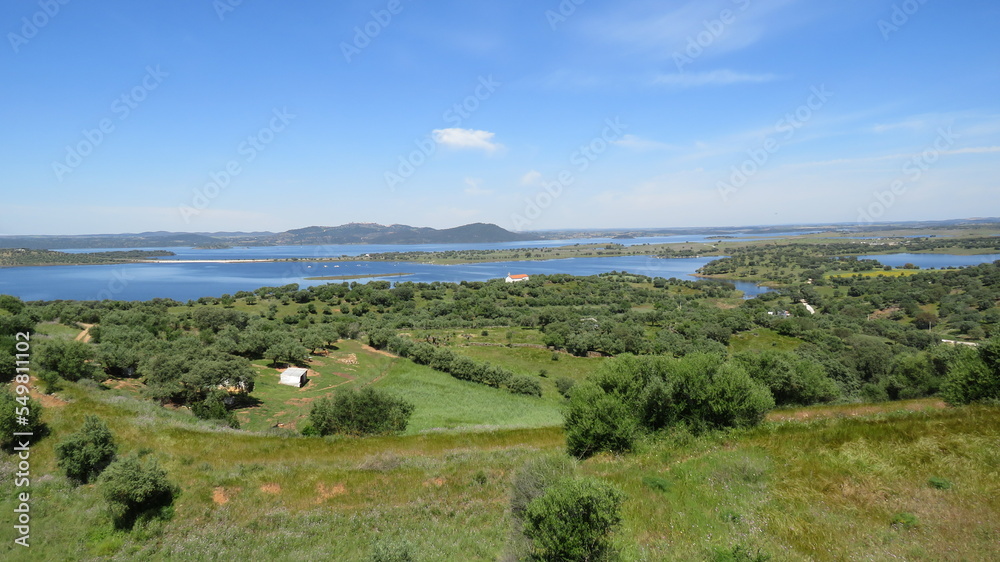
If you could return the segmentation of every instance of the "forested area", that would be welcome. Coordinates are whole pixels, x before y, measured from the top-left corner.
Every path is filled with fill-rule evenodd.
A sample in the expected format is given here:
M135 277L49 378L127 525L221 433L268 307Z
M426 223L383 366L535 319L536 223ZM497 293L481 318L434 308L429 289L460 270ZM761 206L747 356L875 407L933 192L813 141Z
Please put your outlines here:
M139 260L171 256L175 255L174 252L163 250L133 250L73 253L36 249L6 249L0 248L0 267L62 265L102 265L131 262Z
M273 364L301 364L312 354L343 339L357 339L458 378L531 396L542 395L537 373L517 373L502 365L473 360L459 353L459 333L490 328L535 333L531 345L580 356L709 357L713 361L744 372L765 386L778 407L822 402L916 398L938 394L950 369L966 350L939 344L944 337L980 341L1000 334L1000 265L990 264L953 271L918 272L906 276L848 275L802 281L749 300L740 299L732 284L719 280L685 281L613 272L596 276L540 275L524 283L483 282L443 283L341 283L302 288L295 284L182 302L160 299L144 302L87 302L65 301L26 303L5 296L0 324L4 334L29 330L35 322L89 323L92 342L46 340L40 350L41 379L53 390L61 380L132 378L142 380L144 394L157 402L191 406L200 416L233 420L226 412L246 403L255 386L251 360L267 359ZM5 377L12 376L12 356L0 351ZM806 267L807 258L790 252L788 259ZM862 263L865 269L878 269L878 264ZM758 342L749 347L736 345L744 341ZM802 303L815 307L811 314Z

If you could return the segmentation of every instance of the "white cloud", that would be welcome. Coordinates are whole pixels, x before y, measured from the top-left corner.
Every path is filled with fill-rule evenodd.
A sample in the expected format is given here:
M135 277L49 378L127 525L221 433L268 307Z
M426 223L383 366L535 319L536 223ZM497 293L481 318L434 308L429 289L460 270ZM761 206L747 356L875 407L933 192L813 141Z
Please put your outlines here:
M493 193L492 190L481 188L483 181L482 179L467 177L464 181L467 187L464 191L466 194L473 195L488 195Z
M635 135L629 134L625 134L620 139L611 141L611 144L636 150L671 150L675 148L671 145L657 141L650 140L641 138Z
M524 186L539 186L542 182L542 174L536 170L531 170L522 176L520 180L520 184Z
M588 18L585 23L585 29L595 36L629 47L633 53L647 53L658 58L670 58L676 55L682 55L699 34L712 38L699 44L705 54L717 55L740 50L756 43L764 37L785 28L800 24L803 16L789 14L786 8L796 5L796 0L756 0L722 1L690 0L686 2L654 2L635 0L615 3L613 8ZM724 12L729 12L728 23L721 21Z
M460 149L480 149L489 152L493 152L503 147L503 145L492 141L496 133L481 130L477 130L457 128L449 128L447 129L437 129L432 131L434 139L439 144L453 148Z
M763 83L775 80L776 76L768 73L762 74L755 74L741 73L726 69L693 73L659 74L653 78L653 83L681 88L728 85L742 83Z

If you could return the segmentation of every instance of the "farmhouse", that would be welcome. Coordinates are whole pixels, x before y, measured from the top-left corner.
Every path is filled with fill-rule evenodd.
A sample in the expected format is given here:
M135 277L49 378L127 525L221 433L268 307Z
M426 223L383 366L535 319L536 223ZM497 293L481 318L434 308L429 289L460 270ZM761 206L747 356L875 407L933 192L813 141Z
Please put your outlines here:
M302 368L289 368L280 373L280 384L297 387L301 387L305 385L307 381L307 370Z
M529 281L529 276L526 274L508 274L505 280L506 283L513 283L525 281Z

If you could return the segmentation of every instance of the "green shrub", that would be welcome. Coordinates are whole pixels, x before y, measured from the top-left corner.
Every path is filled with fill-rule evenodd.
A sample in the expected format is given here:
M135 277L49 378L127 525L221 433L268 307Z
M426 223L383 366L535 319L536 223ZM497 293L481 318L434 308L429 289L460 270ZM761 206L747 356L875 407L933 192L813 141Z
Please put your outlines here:
M962 405L974 402L1000 400L1000 338L995 338L976 349L962 349L950 367L941 394L945 401L952 405Z
M916 516L911 513L904 512L894 514L891 520L891 526L895 528L907 530L915 528L919 526L919 522Z
M531 377L523 375L513 375L507 383L507 388L511 393L539 397L542 395L542 389L539 381Z
M366 387L359 391L343 391L336 394L333 398L325 397L315 403L309 417L311 423L320 435L340 434L357 435L368 435L387 434L404 431L414 408L412 403L372 387Z
M414 549L411 543L403 539L395 539L379 538L374 541L371 556L369 560L372 562L415 562L417 559L414 553Z
M518 469L513 478L510 502L512 515L516 520L521 521L525 510L532 501L541 495L546 489L562 479L572 475L575 469L575 463L572 458L562 454L540 457L527 462Z
M12 433L19 432L27 432L34 433L31 439L32 443L45 433L46 429L41 420L42 407L38 402L25 395L16 396L9 391L4 390L0 392L0 445L10 453L17 442ZM22 418L26 423L18 423Z
M168 480L165 471L160 468L154 459L144 462L135 457L125 457L111 463L100 477L100 486L102 494L106 501L114 523L117 528L126 529L132 528L137 522L166 515L179 489Z
M593 383L586 382L575 386L565 416L568 453L579 458L585 458L602 451L617 452L631 451L638 436L638 421L630 406L626 405L619 397L609 394Z
M609 536L621 522L620 508L625 496L616 487L594 478L563 479L547 489L543 494L530 503L524 513L524 534L533 542L533 559L543 561L574 561L605 560L614 554Z
M75 381L96 376L97 370L90 361L94 359L95 346L79 341L47 340L45 344L39 347L38 365L42 371L51 371L57 373L66 380Z
M653 489L662 492L668 492L672 486L672 484L669 480L656 476L644 476L642 479L642 483Z
M58 465L63 469L70 480L81 483L88 483L97 477L113 460L118 450L111 431L99 417L88 415L85 420L81 430L70 435L56 446L56 454Z
M933 488L941 490L948 490L953 486L952 482L946 479L939 477L932 477L928 480L928 484Z
M239 429L240 425L234 413L226 407L225 400L230 394L220 389L217 389L208 393L205 399L191 404L191 410L199 419L218 420L223 420L232 428Z
M567 377L561 377L556 379L555 383L557 391L565 398L570 398L570 394L572 389L576 383L574 380Z

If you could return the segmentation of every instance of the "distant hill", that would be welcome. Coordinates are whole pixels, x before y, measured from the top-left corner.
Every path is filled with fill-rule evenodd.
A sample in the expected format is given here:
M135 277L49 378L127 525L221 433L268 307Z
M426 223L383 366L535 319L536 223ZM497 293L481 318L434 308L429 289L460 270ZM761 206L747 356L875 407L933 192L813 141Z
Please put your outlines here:
M530 235L511 232L493 224L477 223L441 230L424 227L415 227L397 224L387 226L370 223L353 223L334 227L311 227L293 230L274 235L274 243L280 245L347 244L423 244L446 243L489 243L508 242L535 239Z
M446 229L438 229L400 225L383 225L372 223L353 223L334 227L315 226L278 233L263 232L245 233L189 233L149 232L133 234L86 235L74 236L0 236L0 248L55 249L201 247L298 245L345 244L424 244L447 243L489 243L510 242L536 239L537 235L510 232L494 224L477 223Z

